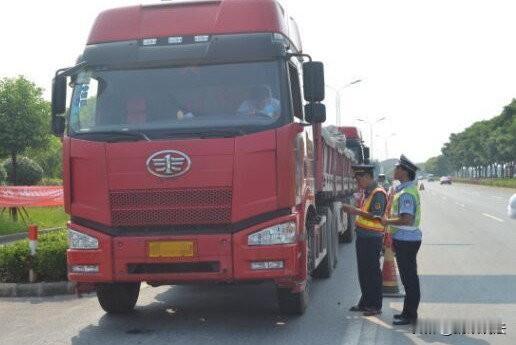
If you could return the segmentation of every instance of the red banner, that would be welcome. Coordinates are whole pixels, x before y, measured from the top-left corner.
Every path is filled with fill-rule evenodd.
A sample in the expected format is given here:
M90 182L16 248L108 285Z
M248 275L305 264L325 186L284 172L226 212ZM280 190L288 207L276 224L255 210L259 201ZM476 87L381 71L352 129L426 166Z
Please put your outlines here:
M15 207L32 207L55 206L62 206L64 202L63 199L63 190L62 186L0 186L0 208Z

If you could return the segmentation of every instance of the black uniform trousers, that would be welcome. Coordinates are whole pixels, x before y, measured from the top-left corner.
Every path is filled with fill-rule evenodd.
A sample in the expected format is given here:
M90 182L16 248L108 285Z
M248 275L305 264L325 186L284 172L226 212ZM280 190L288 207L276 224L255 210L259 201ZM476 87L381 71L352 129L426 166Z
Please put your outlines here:
M383 244L383 236L379 237L356 236L356 247L359 283L362 295L358 304L358 306L372 308L381 310L382 306L382 275L380 267L380 257Z
M416 257L422 241L409 241L393 240L393 245L400 275L401 280L405 290L405 294L404 305L402 315L411 319L417 319L418 315L417 311L420 301L420 287L419 278L417 272L417 264Z

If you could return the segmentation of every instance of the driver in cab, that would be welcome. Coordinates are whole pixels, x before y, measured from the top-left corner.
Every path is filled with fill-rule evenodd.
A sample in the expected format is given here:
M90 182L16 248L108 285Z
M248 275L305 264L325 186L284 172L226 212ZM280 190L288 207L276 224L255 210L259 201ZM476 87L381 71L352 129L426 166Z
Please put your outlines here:
M270 118L274 118L279 116L281 108L280 101L272 97L272 93L269 87L265 85L253 86L249 91L247 99L241 104L237 111L238 114L241 115L253 116L258 115L266 116Z

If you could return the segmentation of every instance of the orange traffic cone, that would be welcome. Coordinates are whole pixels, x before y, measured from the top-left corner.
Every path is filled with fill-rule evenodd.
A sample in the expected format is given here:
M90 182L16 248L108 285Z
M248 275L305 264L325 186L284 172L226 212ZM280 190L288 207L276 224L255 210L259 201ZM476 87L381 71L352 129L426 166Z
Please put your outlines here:
M404 297L404 294L401 293L398 285L398 281L396 271L396 266L393 248L392 245L392 238L390 233L386 231L385 235L384 246L384 257L382 273L383 281L383 297Z

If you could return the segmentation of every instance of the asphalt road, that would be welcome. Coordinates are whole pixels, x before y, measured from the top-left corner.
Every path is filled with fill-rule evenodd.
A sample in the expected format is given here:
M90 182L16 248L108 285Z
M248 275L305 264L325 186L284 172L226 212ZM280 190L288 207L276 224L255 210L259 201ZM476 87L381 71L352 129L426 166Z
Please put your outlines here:
M385 298L381 317L363 317L347 310L359 297L353 244L341 245L339 266L332 279L317 281L314 285L310 307L303 317L284 317L278 314L273 287L265 284L257 286L185 286L153 288L146 286L142 288L136 312L125 316L107 316L100 309L94 296L79 299L72 297L0 299L0 344L222 344L408 344L516 344L516 221L507 218L505 209L508 198L515 191L464 185L440 186L437 182L424 184L427 188L423 193L423 218L424 238L419 257L419 266L422 288L422 302L420 308L421 325L428 324L433 320L443 323L445 333L452 319L501 321L507 325L506 335L442 335L439 328L436 335L425 335L409 326L393 327L391 323L393 313L399 312L403 305L400 298Z

